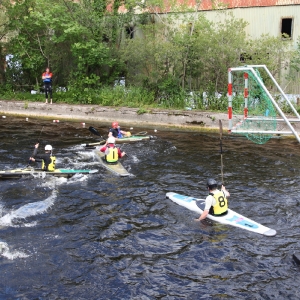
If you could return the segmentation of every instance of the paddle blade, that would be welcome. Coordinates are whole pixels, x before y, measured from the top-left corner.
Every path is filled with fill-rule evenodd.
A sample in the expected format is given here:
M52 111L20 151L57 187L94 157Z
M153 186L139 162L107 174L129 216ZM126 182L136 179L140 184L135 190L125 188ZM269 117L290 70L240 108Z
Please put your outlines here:
M95 135L100 136L101 137L100 133L93 127L91 125L89 128L89 131Z
M131 135L138 136L143 136L147 135L147 131L141 131L143 132L139 132Z

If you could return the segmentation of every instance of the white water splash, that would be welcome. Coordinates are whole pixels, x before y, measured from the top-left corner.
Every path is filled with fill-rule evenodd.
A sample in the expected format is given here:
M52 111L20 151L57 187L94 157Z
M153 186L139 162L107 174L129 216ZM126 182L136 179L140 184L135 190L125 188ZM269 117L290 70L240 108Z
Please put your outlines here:
M76 174L69 179L67 183L67 184L71 184L78 181L82 182L87 181L88 177L88 175L77 173L79 174Z
M80 151L76 154L78 155L78 159L80 160L89 161L93 156L94 158L94 151L89 152L87 151Z
M16 258L25 258L30 256L24 253L25 252L17 251L10 251L10 250L7 243L0 241L0 255L9 259L12 260Z
M42 172L34 174L33 175L33 171L32 170L31 175L35 178L39 178L44 179L46 177L46 173Z
M31 227L36 226L37 222L35 221L29 223L25 223L25 222L21 225L16 226L12 223L14 219L26 219L27 217L34 216L40 214L44 212L53 205L56 198L56 192L54 191L51 196L44 200L27 204L21 207L16 210L14 210L0 218L0 226L5 227L10 226L17 227L22 226L27 227ZM0 255L9 259L12 260L16 258L25 258L29 256L25 253L21 251L11 251L7 243L0 240Z
M16 210L12 211L9 213L0 218L0 225L3 226L13 226L12 221L15 219L25 219L28 217L33 216L44 213L47 209L53 205L56 198L56 191L53 191L52 195L46 199L42 201L35 202L29 203L23 206L22 206ZM27 226L30 227L34 226L32 222L28 224L23 224L23 226Z
M136 157L138 156L132 155L131 156L131 157L133 161L133 163L138 163L141 161Z

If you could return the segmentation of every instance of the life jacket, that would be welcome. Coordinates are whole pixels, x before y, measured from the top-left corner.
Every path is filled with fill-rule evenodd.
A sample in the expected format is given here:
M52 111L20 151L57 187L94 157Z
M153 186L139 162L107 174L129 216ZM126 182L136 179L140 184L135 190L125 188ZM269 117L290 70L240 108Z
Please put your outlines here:
M120 128L112 128L108 131L112 132L113 137L118 138L122 138L123 136L121 132Z
M48 165L47 166L47 161L46 164L44 159L43 158L42 163L42 169L46 171L53 171L55 170L56 158L55 156L50 156L49 159L50 157L50 161Z
M116 137L120 138L124 137L123 136L121 132L120 128L118 128L118 136Z
M216 204L213 206L211 206L209 213L216 216L224 215L227 213L228 207L228 203L227 199L225 195L222 191L218 191L215 193L209 193L209 195L213 196L216 200Z
M107 145L107 149L105 151L105 160L109 163L116 163L118 160L118 147L117 149L114 145L113 147Z

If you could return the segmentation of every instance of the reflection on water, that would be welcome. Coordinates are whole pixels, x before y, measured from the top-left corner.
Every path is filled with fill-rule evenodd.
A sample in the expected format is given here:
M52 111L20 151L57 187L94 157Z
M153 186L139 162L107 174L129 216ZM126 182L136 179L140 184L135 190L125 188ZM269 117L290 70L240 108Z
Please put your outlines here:
M299 187L300 145L294 140L271 139L266 145L258 145L237 136L223 136L223 158L224 184L231 191L230 208L277 231L276 237L266 237L240 229L207 221L199 223L193 221L198 215L166 199L165 194L171 191L202 198L206 197L205 182L211 176L222 182L219 136L188 132L160 131L156 133L158 139L134 144L124 144L123 149L129 155L121 162L136 177L120 178L101 168L93 158L92 152L84 149L80 144L96 141L96 137L76 123L65 122L55 123L45 120L23 120L9 117L0 121L1 141L0 170L26 166L42 127L41 148L46 144L53 144L58 166L66 168L99 168L99 173L91 175L78 175L70 179L52 178L28 178L1 181L0 210L0 299L275 299L300 299L297 280L299 268L292 259L292 254L299 251L298 235L300 226ZM105 134L106 126L91 124ZM153 129L145 129L152 134Z

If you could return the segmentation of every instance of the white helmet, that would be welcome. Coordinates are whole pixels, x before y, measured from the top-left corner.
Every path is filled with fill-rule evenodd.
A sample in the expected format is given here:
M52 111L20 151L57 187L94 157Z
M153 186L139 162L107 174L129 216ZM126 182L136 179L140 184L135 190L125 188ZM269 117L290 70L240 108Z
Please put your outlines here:
M110 136L107 140L107 143L111 144L115 144L115 138L111 136L111 138Z
M52 146L50 145L46 145L45 148L46 151L52 151Z

